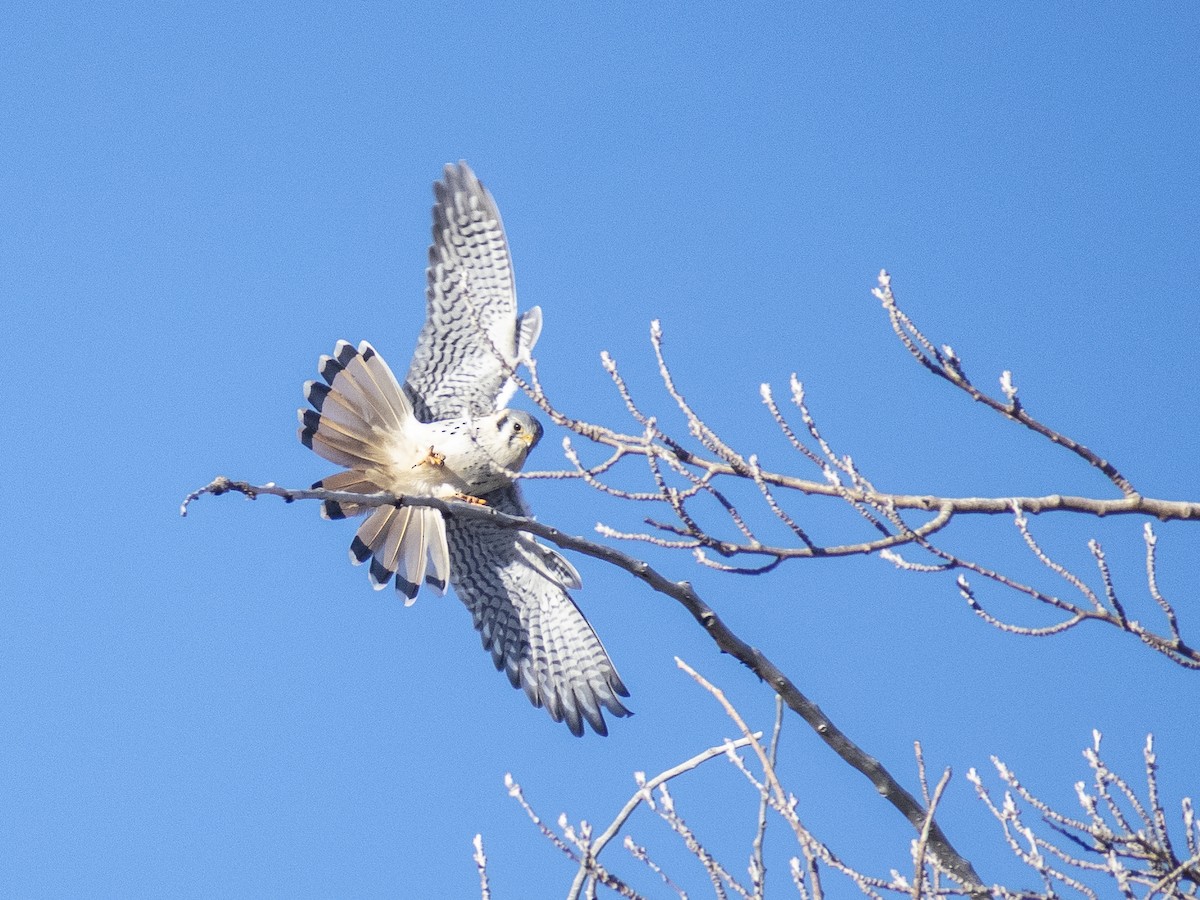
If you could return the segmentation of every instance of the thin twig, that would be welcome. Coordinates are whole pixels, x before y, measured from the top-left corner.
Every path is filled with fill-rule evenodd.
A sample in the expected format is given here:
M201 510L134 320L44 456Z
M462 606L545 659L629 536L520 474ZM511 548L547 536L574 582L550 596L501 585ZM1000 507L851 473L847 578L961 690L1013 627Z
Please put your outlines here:
M487 873L487 861L483 845L481 834L476 834L473 840L474 852L472 857L477 867L480 883L481 900L490 900L491 896L489 881Z
M603 832L591 841L587 853L581 861L568 895L571 900L577 898L589 868L607 844L617 835L638 806L650 799L653 790L672 779L694 769L706 761L724 755L731 744L725 743L710 748L644 782L639 782L638 790L626 803ZM731 743L735 748L750 744L750 738L743 738Z

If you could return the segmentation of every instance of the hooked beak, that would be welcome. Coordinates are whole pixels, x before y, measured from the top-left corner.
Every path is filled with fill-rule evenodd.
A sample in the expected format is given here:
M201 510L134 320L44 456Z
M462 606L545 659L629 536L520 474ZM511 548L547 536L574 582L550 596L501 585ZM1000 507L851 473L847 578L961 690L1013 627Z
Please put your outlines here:
M543 435L543 429L540 423L535 419L531 419L531 427L523 431L519 435L527 445L526 453L530 452L539 442Z

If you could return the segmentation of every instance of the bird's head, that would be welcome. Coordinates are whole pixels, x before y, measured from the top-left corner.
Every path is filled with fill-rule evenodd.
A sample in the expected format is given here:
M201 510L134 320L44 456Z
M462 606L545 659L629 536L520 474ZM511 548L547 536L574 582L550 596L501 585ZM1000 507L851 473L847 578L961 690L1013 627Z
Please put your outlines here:
M543 429L540 423L528 413L518 410L505 409L496 414L495 422L501 446L507 450L503 455L512 458L501 460L509 468L520 468L529 453L542 437Z

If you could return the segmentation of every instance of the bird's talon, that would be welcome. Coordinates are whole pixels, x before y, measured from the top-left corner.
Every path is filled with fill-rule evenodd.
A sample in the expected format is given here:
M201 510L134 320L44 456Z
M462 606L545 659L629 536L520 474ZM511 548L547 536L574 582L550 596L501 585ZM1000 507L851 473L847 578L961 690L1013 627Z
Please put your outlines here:
M488 506L487 501L482 498L462 493L454 493L453 499L467 502L475 505Z
M435 450L433 446L430 446L425 456L412 466L413 469L426 464L436 467L443 467L445 460L445 456Z

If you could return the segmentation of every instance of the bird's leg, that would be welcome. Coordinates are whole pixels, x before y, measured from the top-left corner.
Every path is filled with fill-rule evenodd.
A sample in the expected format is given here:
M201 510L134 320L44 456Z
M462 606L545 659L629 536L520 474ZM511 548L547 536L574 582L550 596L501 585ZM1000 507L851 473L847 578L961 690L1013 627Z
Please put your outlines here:
M487 501L480 497L466 494L459 492L455 492L449 499L464 501L475 505L488 506Z
M430 446L423 457L413 464L412 469L427 464L436 467L443 467L445 460L445 456L435 451L434 447Z

